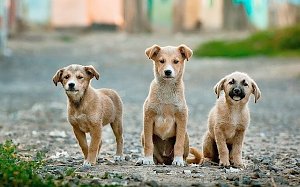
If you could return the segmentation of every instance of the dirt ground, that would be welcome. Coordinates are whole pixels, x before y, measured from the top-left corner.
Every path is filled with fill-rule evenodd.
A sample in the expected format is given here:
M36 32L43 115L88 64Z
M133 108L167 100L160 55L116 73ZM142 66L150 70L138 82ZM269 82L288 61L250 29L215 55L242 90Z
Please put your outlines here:
M202 137L207 128L206 123L208 113L217 98L212 89L216 82L225 75L237 70L246 72L256 81L262 92L262 97L255 105L252 97L249 105L251 113L251 122L247 132L243 152L243 159L246 165L245 169L223 168L213 164L193 165L184 167L164 166L135 166L135 162L141 155L140 135L142 128L142 105L148 93L149 85L153 78L152 64L144 54L144 50L155 43L162 45L177 45L184 43L193 48L203 41L214 38L226 38L243 37L245 34L227 33L213 33L184 35L180 34L172 35L129 35L122 33L94 32L48 32L44 33L26 33L9 41L9 46L12 51L11 57L1 57L0 63L0 143L9 138L20 144L19 148L24 155L33 155L38 151L46 152L47 164L45 170L58 176L62 175L66 168L79 168L83 161L81 152L66 117L66 97L61 86L55 87L51 79L57 69L73 63L96 66L100 73L100 80L93 80L92 85L97 88L107 87L115 89L121 95L124 105L124 131L125 143L124 150L126 161L119 163L114 163L112 159L115 149L114 137L109 126L104 128L103 143L100 157L97 164L88 171L76 170L76 176L65 179L74 184L80 180L88 184L107 184L137 186L239 186L300 186L300 180L300 68L300 58L275 58L260 57L241 59L226 59L192 58L186 65L185 79L186 91L186 98L189 110L188 132L190 136L190 144L200 149Z

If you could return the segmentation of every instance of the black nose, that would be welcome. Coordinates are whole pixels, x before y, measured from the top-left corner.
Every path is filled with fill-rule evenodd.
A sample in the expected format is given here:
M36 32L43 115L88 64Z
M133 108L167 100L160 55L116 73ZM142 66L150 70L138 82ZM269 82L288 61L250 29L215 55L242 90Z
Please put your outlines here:
M233 90L234 94L238 95L239 93L240 95L241 91L239 88L234 88Z
M68 86L69 84L69 88L74 88L75 87L75 83L69 83Z
M170 70L165 70L164 72L166 76L170 76L172 73L172 71Z

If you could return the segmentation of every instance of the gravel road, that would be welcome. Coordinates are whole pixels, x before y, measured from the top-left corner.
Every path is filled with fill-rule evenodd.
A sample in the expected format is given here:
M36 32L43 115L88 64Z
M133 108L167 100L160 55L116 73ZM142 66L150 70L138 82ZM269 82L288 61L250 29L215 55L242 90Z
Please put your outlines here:
M190 137L190 144L201 149L201 141L206 128L207 116L216 99L213 88L217 81L225 75L235 71L242 71L247 73L256 81L262 92L262 97L255 105L252 97L249 105L251 113L251 123L247 132L243 152L243 159L246 165L246 169L224 168L210 164L181 167L165 166L135 166L135 162L141 155L140 135L142 128L142 105L148 93L149 85L153 78L152 64L144 54L144 49L156 43L160 45L178 45L182 43L194 48L200 43L209 39L243 37L245 33L214 33L183 35L129 35L122 33L92 32L51 32L47 33L26 33L9 41L9 46L12 51L12 56L0 58L0 143L9 138L20 144L19 148L24 155L31 155L39 151L46 152L47 166L44 172L50 172L58 176L68 167L79 168L82 163L82 154L66 118L66 97L61 86L55 87L51 79L57 69L73 63L92 65L100 71L100 80L93 80L92 85L97 88L107 87L115 89L122 97L124 105L124 129L126 162L115 163L111 160L115 151L114 137L109 127L104 128L103 143L100 157L97 164L88 171L76 170L77 176L65 179L76 184L80 179L88 184L114 184L134 186L229 186L233 185L248 186L300 186L300 178L300 59L279 57L274 58L260 57L241 59L203 58L193 58L187 62L185 74L186 98L189 109L189 116L188 130Z

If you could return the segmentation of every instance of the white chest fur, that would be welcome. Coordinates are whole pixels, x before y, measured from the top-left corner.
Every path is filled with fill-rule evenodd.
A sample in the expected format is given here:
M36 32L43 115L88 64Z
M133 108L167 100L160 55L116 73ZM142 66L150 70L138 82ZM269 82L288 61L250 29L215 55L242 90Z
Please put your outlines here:
M157 115L155 119L154 130L154 134L158 135L162 140L165 140L176 135L175 133L176 133L175 119L174 117L170 115L167 116L163 115Z

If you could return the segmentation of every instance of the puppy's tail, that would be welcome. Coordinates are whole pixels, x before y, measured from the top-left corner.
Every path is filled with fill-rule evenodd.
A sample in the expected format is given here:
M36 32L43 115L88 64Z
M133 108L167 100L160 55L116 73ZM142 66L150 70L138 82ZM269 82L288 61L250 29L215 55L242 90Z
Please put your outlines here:
M203 153L198 150L198 149L194 147L190 147L189 149L189 153L193 155L195 157L190 158L189 156L186 160L188 164L201 164L203 161Z

